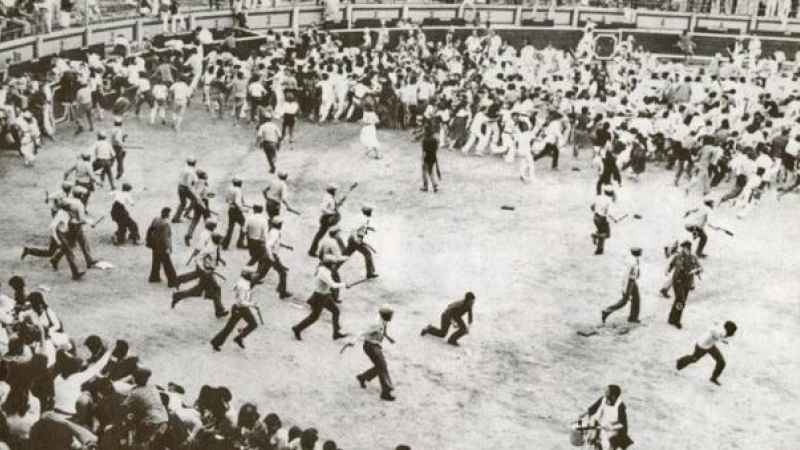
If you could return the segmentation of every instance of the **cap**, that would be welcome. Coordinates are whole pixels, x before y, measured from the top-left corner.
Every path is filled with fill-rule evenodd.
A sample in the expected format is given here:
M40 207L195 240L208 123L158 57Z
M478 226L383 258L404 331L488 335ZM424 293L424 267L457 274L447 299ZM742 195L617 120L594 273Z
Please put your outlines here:
M330 192L333 191L335 191L334 192L338 190L338 185L335 183L329 183L326 188L326 191Z
M141 385L146 384L152 374L150 370L144 367L139 367L133 372L133 376L135 383Z
M215 232L211 234L212 242L217 243L221 242L223 238L222 234Z
M241 184L242 182L241 178L237 176L236 176L232 178L232 183L235 184Z
M362 206L362 212L366 214L370 214L373 210L373 208L372 206L367 204Z
M209 230L214 230L217 226L217 220L210 217L205 222L205 228Z
M379 310L379 312L380 316L386 320L390 320L392 317L394 312L392 308L387 305L383 305Z
M107 137L107 133L104 131L99 131L97 134L97 138L100 139L106 139Z
M613 193L614 191L614 190L613 186L609 185L605 185L603 189L603 192L608 193Z
M689 248L690 249L692 244L691 241L686 240L682 242L681 242L680 246L685 248Z
M282 225L283 221L282 217L280 216L275 216L270 219L270 223L277 226Z
M198 169L196 172L198 178L203 179L207 179L208 177L207 173L203 170L202 169Z
M281 171L278 171L277 175L279 179L286 179L288 176L287 172L283 170L279 170Z
M23 113L23 117L26 119L32 119L33 117L32 113L30 111L26 111Z
M639 256L641 256L642 252L642 248L640 247L631 247L631 254L638 257Z
M188 156L186 159L187 164L194 165L197 161L195 156Z
M61 185L62 190L69 190L73 188L73 183L69 181L63 181Z
M92 154L90 150L83 150L81 153L81 158L85 160L87 160L91 159Z
M703 201L704 203L708 204L713 205L715 201L714 200L712 197L708 196L706 196Z
M121 118L115 118L113 122L115 126L116 125L122 125L123 123L123 119Z

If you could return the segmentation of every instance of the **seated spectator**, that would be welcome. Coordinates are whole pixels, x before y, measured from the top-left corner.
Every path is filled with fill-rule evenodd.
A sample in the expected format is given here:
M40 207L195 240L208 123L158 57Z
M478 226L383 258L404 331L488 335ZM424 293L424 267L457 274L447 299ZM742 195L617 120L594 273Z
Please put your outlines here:
M162 402L160 394L155 386L148 384L152 372L145 368L138 368L133 375L135 385L123 404L129 419L135 431L138 443L147 447L151 445L158 445L167 431L169 418L166 408Z

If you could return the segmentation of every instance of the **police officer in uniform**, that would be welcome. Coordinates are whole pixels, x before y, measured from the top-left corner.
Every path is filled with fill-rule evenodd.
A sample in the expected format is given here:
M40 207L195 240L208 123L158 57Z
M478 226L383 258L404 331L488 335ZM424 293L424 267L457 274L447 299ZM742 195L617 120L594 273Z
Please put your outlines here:
M238 334L233 340L240 348L244 349L244 340L250 333L256 329L258 325L251 309L257 306L252 301L252 296L254 268L247 266L242 269L240 278L234 288L236 300L231 309L231 314L225 326L210 342L212 347L215 351L220 351L223 344L230 334L236 327L239 321L243 321L247 324L244 328L240 329Z
M257 263L257 268L256 273L266 272L267 259L265 246L266 244L267 233L269 226L269 219L264 215L262 206L258 204L253 204L252 209L253 213L246 218L243 228L247 238L247 247L250 258L247 264L249 266ZM254 277L255 281L259 277Z
M241 188L242 184L242 180L238 177L234 177L226 195L226 202L228 205L228 222L226 234L222 242L222 249L228 250L235 226L238 225L240 228L239 236L237 242L237 248L241 249L245 248L244 241L245 234L244 225L245 220L244 213L245 206Z
M278 251L283 245L281 241L281 236L283 220L280 216L275 216L270 221L270 227L267 235L267 239L265 249L266 263L264 267L258 271L255 282L260 283L272 267L279 274L279 282L276 289L281 299L290 298L293 294L287 290L287 275L288 269L283 264L279 256Z
M199 168L196 172L197 179L193 189L191 190L193 198L191 202L192 219L184 237L185 244L189 247L194 231L201 219L207 221L210 215L209 200L211 194L208 181L208 174Z
M83 227L86 222L86 212L84 204L81 201L82 196L89 194L82 186L75 186L72 190L72 198L68 198L63 201L70 207L68 209L70 217L68 235L70 247L79 246L83 254L87 267L92 268L98 261L93 257L91 249L85 235ZM60 249L53 257L51 262L56 270L61 257L65 254Z
M117 172L116 179L120 179L124 172L124 160L126 153L124 147L124 142L127 136L122 132L123 119L117 116L114 120L114 128L111 135L111 142L117 166L116 169Z
M329 310L332 314L333 336L334 341L348 335L340 332L339 316L340 312L331 294L331 289L348 288L345 283L335 281L331 274L331 266L334 262L331 258L327 258L318 266L315 278L315 284L314 293L306 302L311 306L312 310L310 314L298 324L292 327L293 334L297 340L302 340L301 333L308 327L318 320L323 309Z
M349 237L347 246L342 254L349 257L356 251L362 254L364 258L366 267L366 278L375 278L379 276L375 270L372 255L372 250L369 244L365 243L364 239L369 232L374 230L371 224L371 220L373 208L368 205L362 206L362 215L357 228L352 231Z
M446 337L452 323L456 323L458 330L450 336L446 343L454 346L458 346L458 340L468 333L468 328L463 319L465 313L468 317L468 322L471 326L473 319L473 308L475 297L472 292L467 292L463 299L449 304L445 311L442 313L440 327L438 328L430 324L425 327L421 332L421 337L429 334L441 338Z
M257 132L257 142L265 153L269 167L269 173L275 173L276 169L275 161L280 142L282 138L282 132L278 125L272 120L273 116L271 111L268 111L264 116L264 121L259 128Z
M393 310L387 306L382 306L379 311L380 321L371 327L359 337L364 341L363 350L372 363L372 367L356 377L361 387L366 390L366 383L378 376L381 387L381 399L387 401L394 401L395 397L391 394L394 388L382 350L382 342L384 338L391 343L395 343L394 339L388 335L388 323L393 319Z
M60 205L63 201L67 197L71 196L71 191L74 185L71 181L63 181L61 185L61 190L49 195L47 199L51 206L51 216L55 216L55 215L60 209Z
M80 159L71 167L65 172L63 177L65 181L73 171L75 173L74 180L74 185L77 187L83 187L86 191L85 199L83 202L85 207L87 205L89 197L94 188L95 184L101 184L96 178L91 162L92 154L90 150L86 150L81 153Z
M186 207L191 207L194 197L193 191L194 187L197 182L196 163L196 159L193 155L186 159L186 165L181 171L179 175L179 183L178 187L179 205L175 212L172 219L172 223L179 223Z
M610 226L608 220L609 217L616 222L618 220L610 215L610 208L613 201L612 199L614 191L612 186L606 185L603 189L603 196L598 196L591 208L594 214L594 224L596 228L596 232L592 234L592 239L596 247L595 255L602 255L604 251L604 241L610 237Z
M341 281L339 273L339 268L350 258L344 254L345 245L341 237L341 227L337 224L332 226L328 230L328 236L321 240L319 247L319 257L320 261L328 260L333 262L330 267L333 279L338 282ZM334 287L331 291L334 302L339 303L339 289Z
M288 177L288 173L282 170L278 172L277 179L271 177L266 187L263 192L266 202L266 211L269 218L271 219L276 216L280 215L282 206L285 205L288 211L294 211L286 200L288 188L287 187L286 180Z
M309 252L309 256L318 257L317 251L320 240L324 237L329 228L337 222L338 215L337 214L338 205L335 197L338 187L335 183L331 183L326 188L326 193L320 206L320 212L319 227L313 239Z
M221 289L215 278L216 269L219 265L224 263L220 256L220 244L222 240L222 236L217 233L212 233L212 244L208 246L194 259L199 273L199 282L193 287L184 291L177 291L172 294L172 300L171 307L174 308L182 300L189 297L198 297L203 296L213 301L216 317L225 317L229 312L223 307L221 299Z
M93 170L100 171L100 180L107 178L111 190L115 190L114 183L114 179L111 171L114 161L114 151L111 143L108 141L106 132L100 131L97 135L97 143L96 141L93 148L95 155L95 159L93 165Z
M70 205L63 201L54 215L50 225L50 245L48 249L41 249L24 247L21 258L24 259L27 255L38 257L54 257L59 252L63 253L67 258L71 271L73 279L78 280L86 273L78 270L72 250L68 233L70 216L69 211ZM52 266L57 270L57 264ZM50 263L53 264L52 258Z

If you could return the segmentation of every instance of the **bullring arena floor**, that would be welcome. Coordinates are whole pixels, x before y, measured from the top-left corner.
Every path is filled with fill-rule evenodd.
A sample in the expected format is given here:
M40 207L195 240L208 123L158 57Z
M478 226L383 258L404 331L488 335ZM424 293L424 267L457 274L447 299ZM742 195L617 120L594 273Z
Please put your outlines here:
M611 383L621 384L628 411L630 433L637 449L794 449L800 441L800 353L795 342L800 328L800 255L793 246L800 240L800 196L793 194L776 203L773 192L749 218L740 221L724 206L716 219L735 230L735 238L711 231L705 273L689 300L682 332L665 324L670 303L657 294L666 268L661 247L680 234L682 214L691 204L661 167L650 166L641 182L625 181L619 200L623 209L644 216L615 226L604 257L594 256L590 238L594 177L587 152L576 161L565 150L561 172L550 172L548 159L539 164L534 185L521 184L516 167L499 159L467 157L444 150L439 153L444 180L440 194L420 192L420 148L406 133L379 129L384 159L376 161L363 157L356 124L318 126L300 121L294 148L280 151L279 165L289 171L292 199L304 216L287 215L283 240L298 250L284 253L295 298L281 302L274 293L275 275L254 292L267 324L248 339L245 352L229 343L216 355L207 342L225 322L214 318L210 303L196 298L170 310L170 289L147 283L150 255L145 247L114 247L111 242L113 223L107 219L88 235L97 255L117 265L116 271L91 270L81 282L70 282L66 267L55 274L45 260L19 260L22 245L46 245L49 214L44 191L57 189L64 169L95 140L93 132L74 137L72 126L62 128L58 144L47 143L34 169L25 170L14 151L0 154L2 278L22 274L30 286L49 285L46 297L78 342L93 332L107 339L128 339L154 373L156 383L177 382L188 387L187 399L193 399L201 384L230 386L236 402L254 401L263 413L275 411L288 423L313 426L348 450L390 449L401 442L420 449L568 449L569 423ZM354 377L369 364L359 348L340 355L325 322L307 330L302 343L294 340L289 328L304 315L315 264L305 253L317 223L317 207L325 183L361 183L344 207L344 227L354 222L362 202L374 203L377 231L369 240L376 249L379 279L344 292L344 330L358 333L374 321L378 305L389 302L396 311L390 330L398 343L385 350L399 400L391 404L379 401L376 385L362 392ZM232 175L242 175L247 202L260 201L266 173L264 154L250 149L251 129L213 121L194 104L180 134L130 118L126 124L130 139L145 148L128 152L126 179L137 188L148 186L132 211L143 231L162 206L176 206L177 173L188 153L196 154L217 193L213 208L223 213L222 195ZM632 244L644 247L642 262L643 324L633 329L623 328L620 313L593 337L581 337L575 332L599 324L601 308L617 299L624 258ZM723 351L728 363L720 388L709 383L710 358L678 375L673 364L712 322L729 318L739 323L739 333ZM443 307L469 289L478 295L475 323L459 349L418 335L422 326L437 319ZM246 259L245 251L228 252L222 273L232 280ZM186 223L174 227L175 263L180 270L190 251L181 241ZM102 192L91 199L90 209L95 215L108 214L111 199ZM342 271L346 281L362 277L364 264L358 255ZM232 281L222 287L224 303L230 305ZM515 205L515 211L500 210L501 205ZM111 129L108 118L98 129Z

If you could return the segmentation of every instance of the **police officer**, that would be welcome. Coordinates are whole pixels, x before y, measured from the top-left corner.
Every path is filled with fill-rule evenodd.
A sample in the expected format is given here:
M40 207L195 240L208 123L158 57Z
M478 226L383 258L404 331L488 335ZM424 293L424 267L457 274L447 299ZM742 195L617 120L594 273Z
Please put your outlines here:
M638 285L638 281L640 274L639 259L643 250L639 247L633 247L631 250L631 257L627 263L627 267L622 286L622 298L616 303L604 309L601 314L602 322L605 323L607 318L611 313L624 307L630 299L631 304L628 321L632 323L639 323L640 299Z
M332 262L330 267L333 279L340 282L339 268L350 258L344 254L345 245L341 237L341 227L337 224L332 226L328 230L328 236L321 240L319 247L319 255L320 261L327 260ZM331 291L333 300L339 304L339 289L334 287Z
M240 329L238 334L233 340L240 348L245 349L243 341L250 333L256 329L258 325L251 309L257 306L252 301L252 294L254 269L248 265L242 269L240 277L234 289L236 298L235 302L231 309L231 314L225 326L210 342L212 347L215 351L220 351L223 344L230 334L236 327L239 321L243 321L247 324L244 328Z
M334 183L330 183L326 188L326 193L320 206L320 210L319 227L313 239L309 252L309 256L318 257L317 251L320 240L324 237L329 227L333 225L337 222L337 212L338 206L335 195L339 187Z
M468 322L471 326L473 319L473 308L475 297L472 292L467 292L463 299L449 304L445 311L442 313L440 327L438 328L430 324L425 327L421 332L421 336L428 334L441 338L445 338L452 323L456 323L458 330L450 336L446 343L454 346L458 346L458 340L468 333L468 328L463 319L465 313L468 317Z
M393 311L389 306L384 306L379 309L380 321L371 327L358 338L364 341L363 348L364 352L373 364L371 368L360 374L356 377L361 387L366 389L366 383L378 376L381 388L381 399L387 401L394 401L395 397L391 394L394 388L382 350L382 342L384 338L391 343L395 343L394 339L388 335L388 323L393 319Z
M68 207L70 218L68 235L70 247L79 246L83 254L87 267L92 268L98 261L93 257L91 249L85 236L83 227L87 220L85 207L81 200L83 196L88 195L87 191L81 186L75 186L72 190L72 197L64 200ZM59 250L50 262L57 268L59 262L64 253L63 251Z
M237 242L237 248L245 248L244 241L245 234L244 225L245 220L244 213L245 208L243 196L241 188L242 184L242 180L238 177L234 177L228 190L226 196L226 202L228 205L228 222L226 234L222 242L222 249L228 250L235 226L239 224L240 230Z
M256 140L265 153L269 167L269 172L273 174L276 170L275 160L282 136L281 128L272 120L273 116L271 111L267 111L264 116L264 121L258 129Z
M253 213L248 216L245 221L243 227L247 240L247 246L250 259L247 264L249 266L258 263L256 273L266 273L267 258L265 246L266 246L267 233L269 226L269 219L264 215L262 206L258 204L253 204L252 209ZM258 276L253 279L258 280Z
M71 191L74 185L71 181L63 181L61 185L61 190L49 195L47 199L50 203L51 207L51 216L55 216L55 215L60 209L60 205L63 201L67 197L71 196Z
M199 233L191 254L187 264L188 265L193 261L207 248L213 244L212 237L217 227L217 223L213 218L209 218L205 223L204 229ZM195 264L195 268L188 272L176 276L175 281L175 285L179 290L180 285L199 278L200 276L200 271Z
M186 166L180 171L179 178L178 192L179 200L179 205L175 212L172 219L172 223L180 223L185 208L191 207L194 198L193 193L194 186L197 182L196 163L196 159L193 155L186 159Z
M340 311L331 294L331 289L348 288L345 283L335 281L331 274L331 267L335 262L329 257L318 266L315 278L314 294L306 301L311 306L312 310L310 314L298 324L292 327L293 334L297 340L302 340L301 332L318 320L323 309L329 310L332 314L333 338L335 340L348 336L344 333L341 333L340 329L339 318Z
M111 171L114 161L114 151L111 143L108 141L106 132L100 131L97 135L97 140L93 147L95 158L93 165L93 170L100 171L100 180L103 181L104 177L108 179L109 185L112 190L114 190L114 179Z
M139 245L139 229L135 220L133 220L128 210L128 206L135 205L131 195L132 186L128 183L123 183L120 191L115 191L110 215L112 220L117 224L117 230L112 239L115 245L124 245L127 235L135 245Z
M362 206L362 216L357 227L351 233L349 237L347 246L342 254L349 257L357 250L364 257L366 268L366 278L374 278L378 277L374 266L371 247L364 240L365 236L374 229L371 224L371 220L373 208L368 205Z
M198 169L196 172L197 176L197 180L192 190L193 200L190 207L192 212L192 218L184 239L185 244L189 247L194 231L202 218L206 222L210 216L209 202L209 198L211 194L208 181L208 175L204 170Z
M594 214L594 224L596 228L596 232L592 234L592 239L596 247L595 255L602 255L604 251L604 241L610 237L610 226L608 220L609 217L616 222L617 220L610 213L610 209L613 202L613 197L614 191L612 185L606 185L603 189L603 196L598 196L591 208Z
M673 281L672 286L674 291L675 297L668 319L668 323L679 329L682 328L681 320L689 292L693 287L694 275L701 273L702 269L696 256L691 253L691 241L685 241L680 244L680 251L671 261L668 270L673 270Z
M271 177L266 187L263 192L266 202L266 211L269 218L271 219L276 216L280 215L282 206L285 205L288 211L294 211L286 200L288 188L287 187L286 180L288 177L288 173L282 170L278 172L277 179Z
M126 154L124 146L124 142L127 136L122 131L123 119L117 116L114 120L114 128L111 134L111 142L117 166L116 169L117 172L116 179L120 179L124 172L124 159Z
M94 188L95 184L102 184L95 176L91 161L92 157L92 154L90 150L84 150L81 154L80 158L73 166L66 170L63 176L65 181L74 171L74 185L77 187L83 187L86 191L85 200L83 201L84 205L87 205L89 197Z
M259 271L256 277L257 282L261 282L271 268L275 269L279 276L279 282L276 289L281 299L290 298L293 294L287 290L287 275L288 269L283 264L278 252L280 247L284 246L281 241L281 237L283 220L280 216L275 216L270 221L270 227L267 235L267 239L265 249L266 255L266 263L262 270Z
M181 301L186 298L204 296L204 298L212 300L217 318L226 316L229 312L222 306L221 295L221 289L216 280L216 269L219 265L224 263L220 256L220 244L222 240L222 236L217 233L212 233L212 245L207 246L195 259L196 266L199 272L199 282L193 287L184 291L177 291L172 294L172 300L171 307L174 308Z
M70 205L63 201L54 215L50 225L50 245L48 249L41 249L24 247L21 258L24 259L27 255L38 257L54 257L59 252L63 253L67 258L71 271L73 279L78 280L86 273L78 270L72 250L68 234L70 217L69 212ZM51 263L57 271L57 265L53 263L53 259L51 259Z

